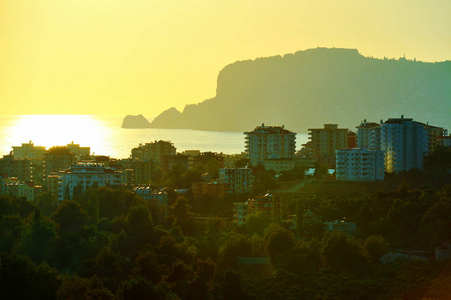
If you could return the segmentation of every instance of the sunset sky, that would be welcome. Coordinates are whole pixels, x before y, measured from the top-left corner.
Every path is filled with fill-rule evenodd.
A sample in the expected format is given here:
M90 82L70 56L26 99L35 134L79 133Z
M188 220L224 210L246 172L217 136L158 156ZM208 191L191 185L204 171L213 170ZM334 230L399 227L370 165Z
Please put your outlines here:
M223 67L236 61L283 54L319 47L357 48L364 56L405 58L432 62L451 60L451 0L408 1L404 0L353 1L349 0L324 1L226 0L180 0L174 1L122 0L0 0L0 114L107 114L120 115L141 113L152 118L171 106L181 109L187 104L196 103L215 96L217 74Z

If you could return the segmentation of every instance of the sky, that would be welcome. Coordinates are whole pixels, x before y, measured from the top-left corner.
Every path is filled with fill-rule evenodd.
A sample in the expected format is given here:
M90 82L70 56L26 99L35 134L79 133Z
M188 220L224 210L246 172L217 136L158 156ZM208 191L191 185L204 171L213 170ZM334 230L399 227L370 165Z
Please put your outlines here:
M81 114L112 115L143 114L147 117L154 117L172 106L182 110L186 104L198 103L215 96L217 75L227 65L237 61L284 54L319 47L356 48L363 55L378 58L405 57L429 62L451 60L451 40L449 30L451 26L451 1L447 0L328 0L307 1L301 0L169 0L163 1L141 0L0 0L0 114Z

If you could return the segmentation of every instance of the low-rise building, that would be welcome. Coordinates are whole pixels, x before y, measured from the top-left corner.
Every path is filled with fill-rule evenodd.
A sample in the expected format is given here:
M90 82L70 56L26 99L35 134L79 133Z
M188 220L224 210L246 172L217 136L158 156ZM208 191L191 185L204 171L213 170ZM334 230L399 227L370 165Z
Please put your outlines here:
M447 242L449 243L444 242L441 246L435 248L435 259L438 261L445 261L450 259L451 257L451 243Z
M343 219L341 220L336 220L332 222L323 222L325 232L326 231L341 231L345 232L350 235L354 234L356 230L356 225L355 223L347 222Z
M200 197L206 195L208 195L217 198L222 198L226 195L229 190L229 185L225 183L211 182L196 182L192 184L192 193L194 197Z
M64 189L68 188L70 197L72 200L74 189L79 186L83 192L92 186L117 186L126 184L126 179L123 173L104 166L103 164L89 163L77 163L61 174Z
M296 163L295 159L287 158L280 158L278 155L274 154L268 158L263 160L263 166L264 166L266 170L273 170L277 173L279 173L283 171L288 171L294 169L296 165Z
M207 166L209 162L213 159L214 159L218 162L219 168L223 168L224 166L224 157L222 153L210 152L203 152L198 155L193 157L193 160L194 166L201 164L205 166Z
M12 155L4 155L2 159L0 159L0 174L4 174L8 177L15 177L22 181L29 181L33 180L33 174L32 161L26 157L24 158L17 158Z
M73 140L71 143L66 145L66 147L70 152L74 154L75 158L79 161L83 159L88 158L90 155L90 147L80 147L80 145L78 144L74 144Z
M228 184L230 188L230 192L234 194L238 194L251 193L253 192L254 178L252 168L223 168L219 169L219 182L221 183Z
M42 187L38 185L36 185L32 182L24 182L16 180L14 180L9 182L6 186L6 194L11 195L17 197L23 197L27 198L28 201L32 201L32 202L36 201L38 196L42 193Z
M244 202L233 202L233 222L235 225L242 226L246 223L247 217L251 214L259 212L263 212L269 217L272 222L278 222L282 220L282 204L280 196L269 193L264 195L258 196L253 199L250 199Z
M165 221L167 217L168 203L168 196L165 190L159 189L152 189L151 186L140 186L134 188L134 192L152 205L154 205L160 209L160 214L158 214L160 221Z
M29 143L24 143L23 142L21 146L12 146L13 150L12 151L12 155L17 159L23 159L27 158L31 160L35 163L42 164L46 150L47 149L43 146L34 146L34 145L31 140Z
M336 150L336 180L343 181L365 181L369 182L379 180L383 180L385 172L384 170L385 158L384 151L376 150L369 150L362 148L354 148L352 149Z
M62 174L59 174L55 172L54 174L51 174L47 176L46 182L47 190L53 200L57 200L61 201L64 200L64 192L62 178Z

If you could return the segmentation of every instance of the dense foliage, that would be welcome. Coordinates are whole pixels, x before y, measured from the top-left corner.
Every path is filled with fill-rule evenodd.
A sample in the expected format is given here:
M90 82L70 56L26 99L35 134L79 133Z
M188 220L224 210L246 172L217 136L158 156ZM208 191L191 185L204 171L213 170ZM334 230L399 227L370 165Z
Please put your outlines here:
M451 267L450 263L435 263L432 259L407 261L384 265L379 259L390 249L420 249L432 254L435 247L451 239L451 185L446 185L437 191L429 188L413 189L403 182L396 191L359 197L339 197L291 196L284 200L284 215L300 214L307 208L325 221L331 221L343 218L358 225L354 237L342 232L325 232L320 228L309 228L299 221L297 230L290 230L287 223L273 223L262 213L251 214L245 227L234 227L225 219L232 217L232 201L242 200L237 197L194 199L189 194L179 198L169 189L170 203L167 222L161 219L160 211L128 190L97 187L56 204L44 193L35 204L24 199L0 195L0 298L67 299L420 299L446 299L450 298ZM272 180L263 169L257 172L261 186ZM189 177L182 172L175 171L170 173L174 182L183 177L181 184ZM269 258L266 263L243 263L242 258Z

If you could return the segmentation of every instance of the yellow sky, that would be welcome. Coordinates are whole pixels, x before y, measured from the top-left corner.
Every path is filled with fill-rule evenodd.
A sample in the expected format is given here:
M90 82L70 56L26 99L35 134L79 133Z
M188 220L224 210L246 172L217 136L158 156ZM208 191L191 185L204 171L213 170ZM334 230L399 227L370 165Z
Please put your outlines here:
M314 1L294 0L180 0L174 1L124 0L0 0L0 114L109 114L120 115L141 113L152 118L173 105L182 110L185 104L197 103L215 96L217 73L226 65L236 61L289 53L310 48L329 47L357 48L363 55L378 57L402 57L426 61L438 61L451 60L451 0L379 0L375 1L359 0Z

